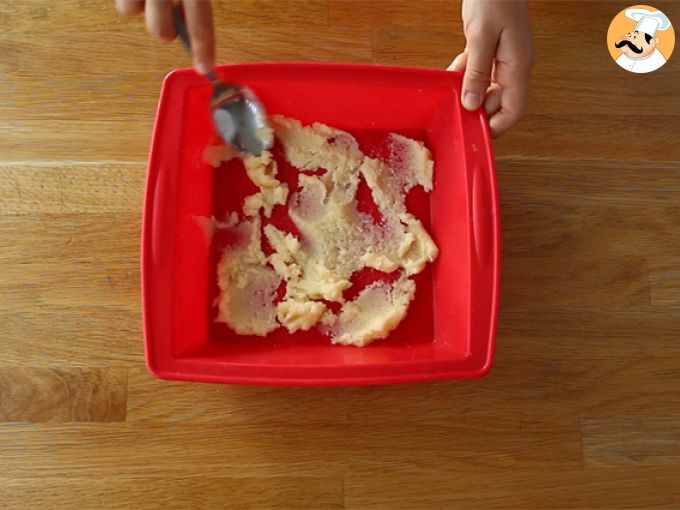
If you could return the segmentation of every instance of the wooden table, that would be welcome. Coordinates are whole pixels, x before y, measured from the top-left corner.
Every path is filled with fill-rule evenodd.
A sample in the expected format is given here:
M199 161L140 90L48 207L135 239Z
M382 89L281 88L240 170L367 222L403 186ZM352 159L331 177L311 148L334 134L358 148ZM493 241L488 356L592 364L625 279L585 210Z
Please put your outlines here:
M504 236L503 292L495 369L483 380L391 387L304 389L238 387L160 382L143 368L138 261L140 216L147 150L160 83L167 70L188 63L180 44L165 45L146 36L141 19L118 18L109 0L4 0L0 5L0 459L0 508L187 508L462 508L680 508L680 157L679 136L680 53L652 75L630 75L617 67L606 52L605 35L610 18L626 4L616 1L534 1L532 7L537 55L529 116L496 144ZM458 5L447 0L276 0L226 0L216 3L220 61L331 60L444 67L463 45ZM680 25L680 5L669 0L653 2Z

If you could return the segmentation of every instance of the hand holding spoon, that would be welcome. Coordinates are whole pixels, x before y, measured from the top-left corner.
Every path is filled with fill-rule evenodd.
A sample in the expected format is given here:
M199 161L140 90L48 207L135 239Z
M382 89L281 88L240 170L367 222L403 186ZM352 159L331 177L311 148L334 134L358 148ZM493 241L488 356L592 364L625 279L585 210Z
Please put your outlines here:
M270 149L273 143L273 133L264 107L251 90L246 87L235 84L226 83L219 79L213 69L205 75L212 81L213 89L210 107L213 120L219 134L225 142L241 153L257 156L261 155L263 151ZM186 26L179 5L174 7L173 15L175 27L178 36L187 49L191 54L191 46Z

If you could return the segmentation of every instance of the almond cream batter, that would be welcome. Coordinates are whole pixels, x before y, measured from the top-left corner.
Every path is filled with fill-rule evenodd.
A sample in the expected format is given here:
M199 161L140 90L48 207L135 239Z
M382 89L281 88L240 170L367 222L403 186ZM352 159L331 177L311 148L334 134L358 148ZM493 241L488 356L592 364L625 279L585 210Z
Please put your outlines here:
M318 123L305 127L295 119L273 117L276 138L281 142L287 160L301 171L298 178L299 190L289 195L288 187L277 179L276 162L269 151L258 157L247 156L243 160L247 175L260 191L244 199L243 213L246 219L234 227L242 234L243 242L226 250L217 269L220 289L218 320L226 322L239 334L264 335L281 325L293 332L318 326L336 344L363 346L376 339L384 338L404 319L417 286L409 277L420 272L437 257L439 250L422 223L406 209L405 193L416 185L432 191L433 164L430 152L422 143L397 134L390 134L390 155L387 162L366 156L349 133ZM351 301L345 302L343 292L350 287L352 274L367 266L385 272L402 271L394 282L376 281L365 288ZM261 251L261 213L269 218L274 206L287 204L290 217L301 234L299 238L268 223L262 230L274 252L268 257ZM356 194L361 177L365 180L382 217L381 223L357 208ZM213 165L233 156L228 150L206 149L206 157ZM282 280L286 283L285 297L275 304L275 293ZM341 303L342 309L335 315L322 300Z
M250 221L245 221L230 228L237 240L234 244L225 250L217 268L219 286L221 293L217 300L218 308L217 321L226 323L238 334L264 336L278 327L276 320L277 307L274 303L276 292L281 282L279 275L267 265L267 260L261 248L261 219L257 216Z

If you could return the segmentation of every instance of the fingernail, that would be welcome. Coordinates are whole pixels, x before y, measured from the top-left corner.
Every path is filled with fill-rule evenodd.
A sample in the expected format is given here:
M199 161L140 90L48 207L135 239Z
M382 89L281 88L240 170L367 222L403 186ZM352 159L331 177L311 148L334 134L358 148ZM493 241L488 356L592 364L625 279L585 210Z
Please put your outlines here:
M470 110L474 110L478 108L481 104L481 99L480 95L474 92L466 92L463 98L463 105L466 109Z
M471 110L475 110L481 105L481 99L478 93L468 91L464 94L463 99L463 105L466 109Z

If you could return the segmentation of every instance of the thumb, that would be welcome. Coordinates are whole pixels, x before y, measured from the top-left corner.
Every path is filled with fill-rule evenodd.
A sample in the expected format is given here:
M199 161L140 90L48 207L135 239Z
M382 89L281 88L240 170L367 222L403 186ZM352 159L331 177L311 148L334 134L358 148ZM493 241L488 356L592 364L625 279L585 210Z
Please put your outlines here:
M488 86L490 85L493 60L495 52L495 41L490 41L488 36L480 35L474 35L469 37L467 46L468 52L467 63L462 86L462 102L464 107L469 110L474 110L482 105Z

